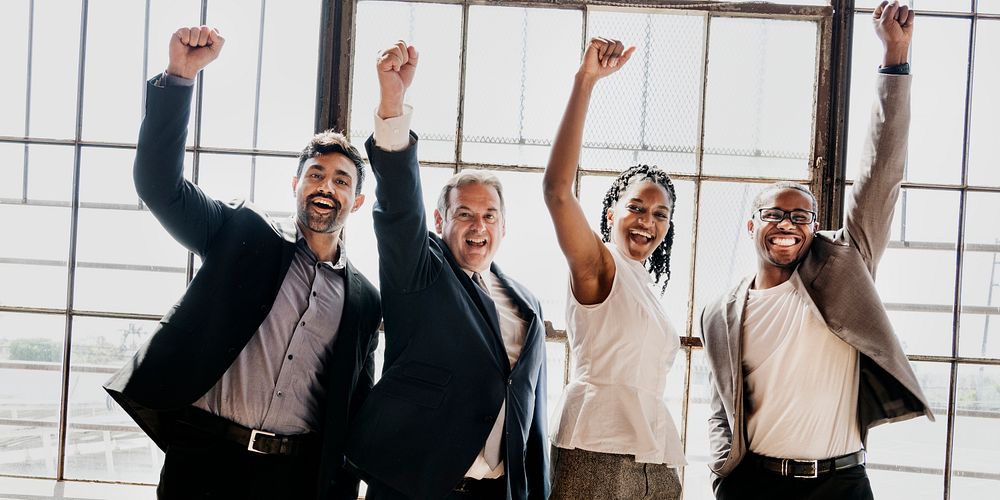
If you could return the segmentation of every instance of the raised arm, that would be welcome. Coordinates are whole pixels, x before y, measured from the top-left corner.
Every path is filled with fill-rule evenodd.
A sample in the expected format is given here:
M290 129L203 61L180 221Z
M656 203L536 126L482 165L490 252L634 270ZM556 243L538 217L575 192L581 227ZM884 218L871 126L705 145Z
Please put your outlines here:
M884 48L881 71L877 82L877 98L873 107L867 140L862 153L862 166L851 197L847 200L845 229L842 234L859 252L873 274L889 240L891 223L902 180L907 151L910 116L910 77L906 65L913 31L914 14L907 6L883 1L873 13L874 29Z
M171 35L169 46L169 62L166 72L147 84L145 112L139 135L133 174L137 193L168 232L185 247L203 257L208 250L212 237L225 221L232 209L226 205L209 197L183 177L183 161L192 92L192 81L198 72L218 56L225 41L216 29L201 26L179 29Z
M555 226L558 242L569 264L573 294L583 304L601 303L609 295L615 272L614 260L598 235L591 230L583 210L573 192L573 186L579 161L584 126L592 93L599 80L617 71L628 61L635 49L631 47L626 49L620 41L593 37L585 52L582 63L575 77L572 91L550 155L543 182L545 201Z

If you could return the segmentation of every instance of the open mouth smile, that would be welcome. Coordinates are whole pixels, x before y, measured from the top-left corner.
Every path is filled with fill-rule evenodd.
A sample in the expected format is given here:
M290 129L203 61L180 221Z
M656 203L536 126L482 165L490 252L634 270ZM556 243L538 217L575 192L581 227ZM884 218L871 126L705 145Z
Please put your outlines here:
M321 196L317 196L310 200L310 204L317 209L324 212L333 210L337 208L337 203L333 200Z
M793 247L801 242L802 238L798 236L786 234L769 236L767 241L770 245L781 248Z
M637 229L629 229L629 238L633 241L640 244L644 244L648 243L653 240L653 234L646 231Z
M474 247L481 248L486 246L487 242L486 238L466 238L465 241L467 245Z

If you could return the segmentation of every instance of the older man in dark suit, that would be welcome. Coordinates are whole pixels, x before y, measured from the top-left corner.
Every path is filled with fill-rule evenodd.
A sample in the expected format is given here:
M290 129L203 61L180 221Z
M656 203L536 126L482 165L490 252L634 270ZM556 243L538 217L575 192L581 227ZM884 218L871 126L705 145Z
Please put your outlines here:
M361 472L369 487L367 497L374 499L418 498L545 499L548 493L546 441L544 330L538 300L499 269L492 261L506 231L502 187L494 176L480 172L460 172L444 186L435 215L435 232L428 232L417 162L417 136L409 132L410 109L404 108L403 97L416 71L417 51L402 42L382 53L377 65L381 92L375 134L366 144L377 183L374 216L380 261L380 286L385 315L386 351L384 372L354 422L346 454L350 464Z
M875 10L874 27L885 48L863 166L847 206L846 226L838 230L816 232L816 202L809 190L795 183L781 183L768 187L757 197L747 227L758 254L758 272L703 311L702 332L712 373L713 398L710 435L717 499L869 499L873 496L865 468L864 444L870 427L925 415L933 417L916 378L895 335L873 281L875 270L889 240L890 226L903 175L909 122L910 79L907 60L914 18L907 7L885 2Z
M105 385L108 391L166 454L158 489L159 498L353 498L357 496L358 478L344 468L343 445L348 423L370 390L380 311L377 291L347 260L342 232L349 215L362 205L361 185L365 168L356 150L340 134L318 133L300 155L298 172L291 182L297 204L296 217L286 221L272 220L247 202L227 204L211 198L183 177L183 160L193 83L198 72L217 57L225 41L217 31L204 26L177 30L171 37L169 67L147 85L146 112L139 136L134 172L137 193L172 236L204 261L181 300L168 312L150 341Z

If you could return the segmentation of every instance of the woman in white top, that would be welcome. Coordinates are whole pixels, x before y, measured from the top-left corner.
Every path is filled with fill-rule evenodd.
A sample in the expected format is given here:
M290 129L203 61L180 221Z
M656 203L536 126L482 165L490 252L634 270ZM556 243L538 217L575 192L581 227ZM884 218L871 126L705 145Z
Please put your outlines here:
M641 165L628 169L615 180L604 199L600 236L591 230L573 190L588 105L596 83L625 65L634 51L618 41L593 38L586 51L552 150L544 181L545 200L554 222L559 243L569 265L571 277L567 314L567 331L572 353L573 375L561 398L552 437L552 499L609 498L680 498L680 488L676 468L686 464L677 431L664 401L665 378L679 348L679 338L659 304L650 284L661 284L661 294L669 277L669 261L673 235L674 186L667 175L658 168Z

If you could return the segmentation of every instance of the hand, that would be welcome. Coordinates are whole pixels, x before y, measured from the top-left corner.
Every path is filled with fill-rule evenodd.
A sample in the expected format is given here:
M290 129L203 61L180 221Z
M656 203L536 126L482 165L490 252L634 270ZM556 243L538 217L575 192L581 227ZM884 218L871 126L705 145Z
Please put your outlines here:
M914 19L914 12L906 5L899 5L898 0L894 0L890 3L885 0L873 11L873 23L876 34L881 41L885 50L882 63L883 67L897 65L907 62L909 48L912 38Z
M385 119L403 115L403 103L406 91L412 82L414 77L419 56L416 48L401 40L392 46L380 52L376 66L380 89L380 101L377 113L380 118Z
M194 79L198 72L218 57L221 51L225 41L217 29L206 26L181 28L171 35L169 46L169 61L167 72L173 75L189 79Z
M589 77L596 80L614 73L626 64L635 50L634 46L627 48L618 40L596 37L591 39L584 55L583 61L578 72L580 76Z

